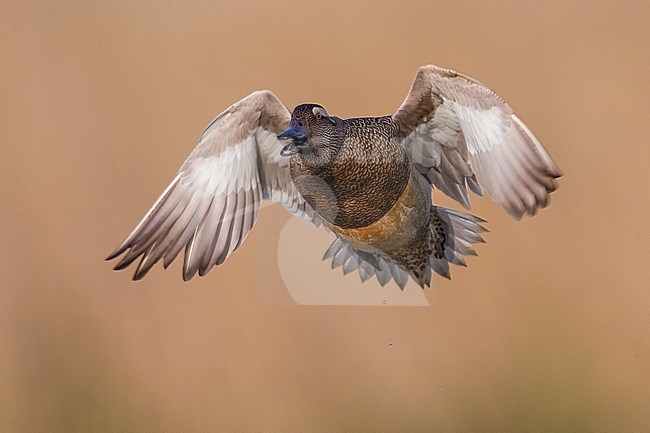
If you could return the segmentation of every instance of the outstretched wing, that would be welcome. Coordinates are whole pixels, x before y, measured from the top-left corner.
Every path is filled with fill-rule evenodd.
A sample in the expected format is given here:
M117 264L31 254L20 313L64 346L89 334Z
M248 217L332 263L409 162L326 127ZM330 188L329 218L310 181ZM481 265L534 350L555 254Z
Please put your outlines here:
M223 263L242 243L256 222L261 200L265 199L281 203L293 214L305 217L318 225L319 221L313 211L296 190L289 174L289 159L278 155L282 146L275 136L289 126L290 112L271 91L257 91L234 104L222 113L210 124L202 135L199 143L183 164L172 182L133 231L107 260L126 253L114 269L123 269L142 256L134 275L135 280L142 278L154 264L162 258L165 269L185 247L183 278L187 281L198 272L202 277L215 265Z
M561 172L541 144L501 98L483 84L465 75L433 65L427 65L419 68L410 91L402 105L392 117L399 127L403 137L402 144L409 154L415 166L431 183L466 207L470 207L467 186L480 196L484 188L491 197L518 220L523 214L534 215L538 208L547 206L549 193L558 188L555 179L561 176Z

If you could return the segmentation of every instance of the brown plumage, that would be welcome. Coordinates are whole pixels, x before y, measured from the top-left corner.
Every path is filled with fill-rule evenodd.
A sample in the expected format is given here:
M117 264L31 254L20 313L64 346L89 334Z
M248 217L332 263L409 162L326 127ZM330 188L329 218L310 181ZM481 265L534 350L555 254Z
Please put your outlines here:
M292 179L301 194L323 219L341 228L355 228L367 226L381 217L392 208L406 186L412 166L404 149L393 139L396 128L390 117L341 120L335 117L331 120L322 120L318 130L312 123L312 138L325 136L329 147L323 152L324 145L313 146L313 152L309 154L303 151L291 158L290 171ZM293 116L304 108L315 107L309 103L297 107Z
M482 219L460 212L431 205L431 190L436 187L469 209L468 188L480 195L484 190L516 219L548 205L548 194L557 188L554 179L562 175L542 146L502 99L478 81L449 70L430 65L420 67L406 100L393 116L341 120L328 114L320 104L303 104L296 107L291 115L271 91L256 92L233 105L212 122L174 180L138 226L108 259L125 254L115 269L122 269L141 256L134 278L139 279L162 257L165 267L185 248L184 279L207 273L213 265L222 263L243 241L256 221L260 200L265 199L282 203L289 211L330 229L337 237L324 256L336 267L342 266L345 274L357 269L363 282L375 275L382 285L393 279L403 289L410 277L422 287L430 284L432 271L449 278L449 263L465 265L464 256L476 254L470 244L482 241Z

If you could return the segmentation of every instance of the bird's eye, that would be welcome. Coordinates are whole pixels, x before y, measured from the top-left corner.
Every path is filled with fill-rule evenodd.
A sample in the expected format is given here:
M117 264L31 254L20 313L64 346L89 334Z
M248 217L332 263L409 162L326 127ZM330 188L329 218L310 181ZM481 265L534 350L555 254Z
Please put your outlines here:
M322 118L322 115L318 112L315 113L315 117L318 121L319 120Z
M299 127L302 127L303 126L303 122L301 121L299 121L298 124Z

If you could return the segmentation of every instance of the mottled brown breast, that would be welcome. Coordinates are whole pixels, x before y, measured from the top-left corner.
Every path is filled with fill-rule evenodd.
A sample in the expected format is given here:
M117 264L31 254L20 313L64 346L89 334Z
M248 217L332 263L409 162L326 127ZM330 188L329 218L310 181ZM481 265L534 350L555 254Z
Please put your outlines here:
M310 164L309 160L301 156L291 159L291 174L296 187L311 206L328 222L334 226L344 229L351 229L369 226L383 217L395 204L404 191L409 180L411 165L406 152L394 139L395 126L389 118L363 118L345 120L345 133L343 143L331 163L325 164Z
M415 238L428 223L429 217L430 196L427 196L418 179L419 175L413 170L408 177L407 185L389 211L376 221L366 227L352 228L346 228L335 226L330 226L331 230L344 240L353 245L365 250L372 249L387 252L408 244Z

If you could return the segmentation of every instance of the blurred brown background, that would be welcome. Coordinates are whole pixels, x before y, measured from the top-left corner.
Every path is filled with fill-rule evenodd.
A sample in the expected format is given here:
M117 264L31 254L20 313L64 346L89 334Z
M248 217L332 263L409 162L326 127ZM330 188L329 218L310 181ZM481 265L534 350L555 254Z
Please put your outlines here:
M0 229L0 432L178 431L303 432L368 431L621 432L650 431L650 286L648 146L650 3L646 1L593 1L301 2L0 1L0 143L2 150ZM302 102L320 102L333 114L343 116L392 114L404 98L418 65L434 62L473 75L502 95L547 147L565 173L550 208L518 224L488 200L475 198L473 212L489 220L490 235L466 268L455 268L451 282L438 279L423 295L410 285L404 296L418 296L431 307L392 307L378 302L386 292L397 305L402 294L394 284L377 298L377 306L298 306L285 294L276 259L297 256L299 283L362 290L357 275L344 276L319 260L330 238L299 223L292 232L282 209L266 208L245 246L205 278L182 283L179 262L166 272L157 266L142 282L132 283L129 272L115 273L103 259L132 228L172 178L211 118L255 89L271 88L291 107Z

